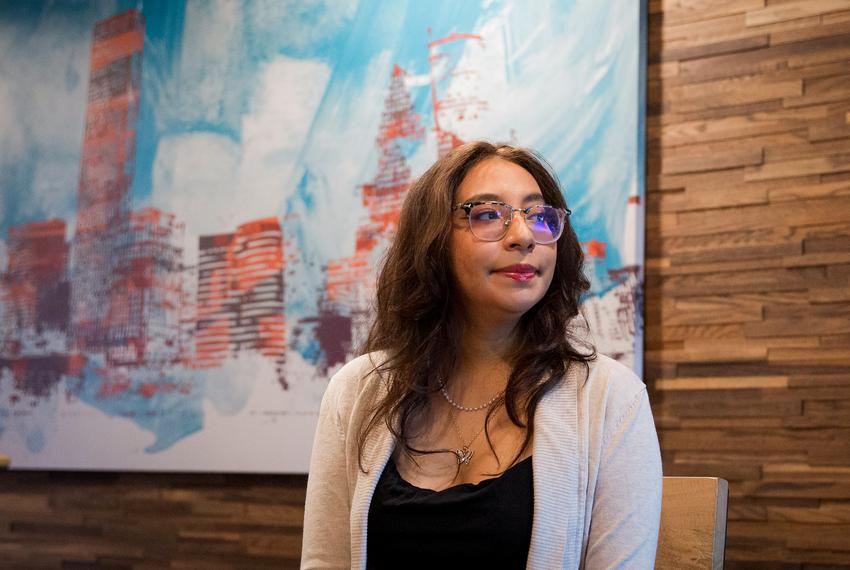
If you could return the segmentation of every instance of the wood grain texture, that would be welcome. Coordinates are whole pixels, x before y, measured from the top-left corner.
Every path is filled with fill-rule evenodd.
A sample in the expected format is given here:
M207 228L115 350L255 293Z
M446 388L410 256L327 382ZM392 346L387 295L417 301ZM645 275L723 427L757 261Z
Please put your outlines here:
M719 570L723 568L725 544L728 497L728 482L722 479L705 477L665 477L663 484L661 524L655 568L659 570Z
M0 474L0 568L107 568L114 569L193 568L297 568L299 563L306 477L302 476L114 473L75 472L63 473L5 471Z
M730 482L726 567L767 569L850 568L850 205L850 4L845 0L666 0L650 3L650 64L659 67L648 79L647 158L647 205L646 374L662 447L665 475L724 477Z

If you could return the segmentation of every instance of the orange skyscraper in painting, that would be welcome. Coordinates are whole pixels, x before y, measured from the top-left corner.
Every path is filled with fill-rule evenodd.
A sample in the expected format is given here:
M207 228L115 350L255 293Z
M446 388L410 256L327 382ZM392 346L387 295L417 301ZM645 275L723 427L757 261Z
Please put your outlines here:
M284 263L282 230L277 218L265 218L241 224L234 233L200 236L199 244L198 285L194 367L199 368L213 368L219 366L229 357L246 350L254 351L275 361L279 382L285 387L283 364L285 359L285 327L283 301L283 281Z
M138 10L128 10L96 24L92 38L90 75L78 191L71 288L70 313L74 347L79 350L105 351L108 341L109 293L113 284L116 246L130 211L130 186L133 176L136 123L138 119L144 30L144 19Z

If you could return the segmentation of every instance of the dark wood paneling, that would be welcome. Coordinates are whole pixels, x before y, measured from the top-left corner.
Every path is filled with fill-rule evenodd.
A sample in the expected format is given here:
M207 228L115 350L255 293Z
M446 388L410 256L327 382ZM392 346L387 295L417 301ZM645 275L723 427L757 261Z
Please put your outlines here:
M186 568L298 568L306 477L302 476L113 473L1 472L0 477L0 568L98 568L121 569Z
M650 2L647 239L647 374L667 475L720 476L730 480L727 568L850 568L850 208L850 2L835 0L721 0L662 0Z

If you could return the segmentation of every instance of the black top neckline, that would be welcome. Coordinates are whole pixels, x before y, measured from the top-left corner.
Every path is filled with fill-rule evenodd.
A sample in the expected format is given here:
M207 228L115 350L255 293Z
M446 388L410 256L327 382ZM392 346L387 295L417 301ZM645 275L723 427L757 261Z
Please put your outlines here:
M443 494L455 491L472 490L479 489L487 486L503 477L509 473L520 468L523 464L531 462L532 456L531 455L519 461L497 476L484 479L476 483L462 483L440 490L436 490L417 486L412 484L402 477L393 458L389 458L388 466L392 471L393 476L401 486L406 487L413 491L420 492L427 495L436 495Z
M380 570L399 567L401 560L410 570L441 568L526 568L533 524L533 465L530 457L515 464L496 477L481 480L477 483L462 483L439 491L417 487L402 479L394 462L388 461L377 483L370 505L367 526L367 570Z

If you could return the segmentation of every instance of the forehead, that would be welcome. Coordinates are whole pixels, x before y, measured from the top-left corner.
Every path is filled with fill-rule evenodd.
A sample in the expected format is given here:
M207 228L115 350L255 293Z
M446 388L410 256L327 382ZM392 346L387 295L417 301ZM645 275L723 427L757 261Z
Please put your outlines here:
M476 164L467 174L458 188L456 202L463 202L473 200L497 200L516 205L533 200L542 200L542 193L535 179L529 172L519 165L497 157L493 157Z

